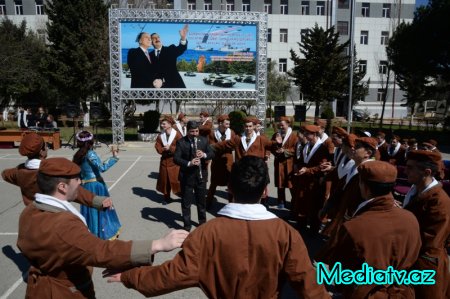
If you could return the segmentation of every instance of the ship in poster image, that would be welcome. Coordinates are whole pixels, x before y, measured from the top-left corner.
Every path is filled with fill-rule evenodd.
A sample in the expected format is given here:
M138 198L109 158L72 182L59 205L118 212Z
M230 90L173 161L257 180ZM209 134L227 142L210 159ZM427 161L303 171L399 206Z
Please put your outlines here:
M213 48L211 47L208 48L201 45L197 45L193 50L198 51L213 51Z
M250 51L250 48L242 48L234 47L227 43L228 44L224 44L219 50L219 51L224 52L246 52Z

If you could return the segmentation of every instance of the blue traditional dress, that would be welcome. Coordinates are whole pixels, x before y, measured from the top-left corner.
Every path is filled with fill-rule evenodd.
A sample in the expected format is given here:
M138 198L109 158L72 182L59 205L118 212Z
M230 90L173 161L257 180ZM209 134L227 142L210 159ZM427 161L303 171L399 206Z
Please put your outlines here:
M86 189L98 196L109 196L108 189L100 173L104 172L114 165L119 159L115 157L108 158L106 161L102 162L97 154L93 150L89 150L82 162L81 166L81 172L82 186ZM121 228L121 225L116 212L114 208L108 209L98 210L94 208L81 205L80 210L81 214L85 217L89 230L100 238L106 240L113 239L117 237Z

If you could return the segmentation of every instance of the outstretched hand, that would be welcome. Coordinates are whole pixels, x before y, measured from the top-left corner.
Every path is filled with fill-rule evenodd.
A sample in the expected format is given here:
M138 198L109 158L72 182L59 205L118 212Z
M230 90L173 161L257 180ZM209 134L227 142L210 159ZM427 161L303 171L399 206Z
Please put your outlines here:
M159 239L152 242L152 253L154 254L161 251L166 252L174 250L172 249L180 248L186 238L189 234L186 230L170 230L165 236Z
M102 277L104 278L108 278L107 281L108 283L117 282L121 282L121 278L122 270L112 269L105 269L102 273Z
M179 31L179 35L180 33L181 40L185 41L187 37L187 34L189 29L189 25L187 24L185 24L183 28L180 30Z

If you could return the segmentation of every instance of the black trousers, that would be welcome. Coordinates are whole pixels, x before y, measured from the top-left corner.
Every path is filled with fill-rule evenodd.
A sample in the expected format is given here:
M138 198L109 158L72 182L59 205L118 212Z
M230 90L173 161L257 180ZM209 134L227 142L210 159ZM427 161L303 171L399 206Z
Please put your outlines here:
M206 195L207 191L206 186L206 181L201 179L198 177L187 182L181 182L182 196L181 204L182 206L182 215L184 224L184 228L191 228L191 206L195 198L195 200L197 205L198 219L199 224L202 224L206 222Z

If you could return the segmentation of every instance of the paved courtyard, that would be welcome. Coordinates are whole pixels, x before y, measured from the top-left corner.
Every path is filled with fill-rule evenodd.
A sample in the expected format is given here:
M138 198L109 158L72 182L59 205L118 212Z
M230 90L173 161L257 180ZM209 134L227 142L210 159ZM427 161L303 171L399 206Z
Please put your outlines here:
M120 161L103 175L108 186L123 227L120 239L124 240L137 239L152 239L161 237L170 228L181 228L182 224L180 200L175 196L175 201L167 205L162 204L163 196L155 191L159 164L159 157L154 148L154 143L130 143L120 148ZM0 263L0 299L13 298L24 298L26 287L25 279L28 267L28 263L16 246L19 215L24 207L21 197L19 188L0 179L0 245L2 252ZM108 284L101 276L102 269L96 269L94 273L94 281L97 298L145 298L136 291L126 289L122 284ZM15 149L0 149L0 170L13 167L23 162L25 158L20 156L16 147ZM155 298L206 298L202 291L196 287ZM220 186L216 194L218 202L211 213L206 214L209 219L213 218L215 213L227 202L225 188ZM49 152L49 157L60 156L71 159L75 152L69 147ZM175 252L158 254L155 259L155 264L159 264L174 256ZM110 154L105 144L96 151L105 160ZM282 216L287 216L287 210L279 211L275 209L275 199L272 200L274 211ZM196 208L192 207L192 221L197 221ZM292 298L291 291L287 288L285 298ZM276 196L276 190L271 186L270 191L271 196Z

